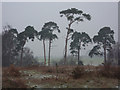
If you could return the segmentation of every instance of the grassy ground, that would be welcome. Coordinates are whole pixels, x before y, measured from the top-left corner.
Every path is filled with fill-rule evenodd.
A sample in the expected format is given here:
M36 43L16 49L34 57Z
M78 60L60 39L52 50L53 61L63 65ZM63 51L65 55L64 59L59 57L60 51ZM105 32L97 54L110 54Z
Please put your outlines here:
M32 87L39 88L117 88L118 86L118 78L120 74L117 70L118 70L117 67L108 67L104 68L103 66L85 66L81 67L71 66L58 66L57 68L55 67L48 67L40 66L42 67L37 66L27 67L21 67L23 68L17 67L12 66L8 68L3 68L3 80L2 84L3 88L23 88L21 87L28 88ZM77 75L77 79L76 77Z

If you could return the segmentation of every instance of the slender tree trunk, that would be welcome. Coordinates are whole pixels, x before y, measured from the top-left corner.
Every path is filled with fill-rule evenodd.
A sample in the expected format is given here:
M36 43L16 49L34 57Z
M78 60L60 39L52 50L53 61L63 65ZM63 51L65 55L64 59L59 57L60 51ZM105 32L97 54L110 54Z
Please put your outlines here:
M80 56L80 49L78 47L78 64L79 66Z
M22 46L21 53L21 65L22 67L23 59L23 48Z
M11 64L11 53L10 51L9 58L9 67Z
M44 64L46 67L46 55L45 44L45 40L43 40L43 44L44 52Z
M80 54L81 44L81 40L78 47L78 66L80 62Z
M48 60L48 66L50 66L50 58L51 46L51 40L49 40L49 49Z
M104 64L106 64L106 39L105 37L105 42L103 47L104 49Z
M67 34L65 42L65 49L64 60L64 64L66 64L67 54L67 49L68 39L68 35L69 35L67 31Z
M10 53L12 52L9 52L8 56L5 56L7 61L6 61L5 65L7 63L6 67L8 65L9 67L11 63L9 62L11 61L10 56L11 58Z
M106 64L106 46L104 46L104 64Z
M65 45L65 49L64 60L64 64L66 64L67 56L67 47L69 34L69 31L72 23L71 22L68 26L67 37L66 35Z

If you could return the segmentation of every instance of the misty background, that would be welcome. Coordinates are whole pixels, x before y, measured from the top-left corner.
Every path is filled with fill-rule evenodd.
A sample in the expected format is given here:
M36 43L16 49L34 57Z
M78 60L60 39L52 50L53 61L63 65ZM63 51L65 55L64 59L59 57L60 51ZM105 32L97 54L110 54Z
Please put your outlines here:
M68 22L66 18L64 17L60 17L59 11L64 10L70 8L76 8L81 10L86 13L88 13L90 14L92 18L91 21L84 20L86 21L78 23L73 23L72 27L75 31L86 32L90 35L91 38L102 28L106 26L111 28L115 33L115 39L117 42L118 38L118 3L116 2L63 2L65 3L59 2L34 2L36 3L30 2L3 2L2 5L2 26L9 25L10 25L18 30L18 32L22 32L28 25L34 26L34 27L37 31L41 31L41 29L44 24L45 23L51 21L56 22L60 28L61 32L61 33L56 34L58 35L58 40L55 40L52 44L51 54L51 58L62 58L64 55L65 38L66 34L66 27L68 26ZM36 39L33 43L32 41L27 42L27 43L25 46L30 48L33 51L34 55L35 56L39 56L37 57L43 58L43 46L42 41L40 41ZM86 46L86 50L82 49L81 54L83 56L87 56L92 47L91 43L87 48ZM48 50L48 46L46 44L46 50ZM68 55L70 55L69 49L68 51ZM69 48L69 43L68 45L68 50ZM48 57L48 53L46 53L47 55Z

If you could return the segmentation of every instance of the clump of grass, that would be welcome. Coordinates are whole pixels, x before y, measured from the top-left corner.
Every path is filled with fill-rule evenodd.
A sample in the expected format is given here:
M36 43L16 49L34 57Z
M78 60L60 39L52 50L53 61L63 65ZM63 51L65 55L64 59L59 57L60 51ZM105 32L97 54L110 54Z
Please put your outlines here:
M110 66L107 65L105 66L100 67L100 70L98 71L101 76L107 77L111 77L112 72L111 74L110 70Z
M72 72L72 76L74 79L78 79L79 78L83 75L84 75L84 74L85 71L83 67L78 67L78 66L74 68Z
M105 66L100 66L98 71L97 69L98 74L101 76L109 78L116 78L120 79L119 75L120 77L120 67L116 66L104 65Z
M62 74L66 73L66 68L60 67L56 67L58 68L54 67L50 66L52 67L45 67L40 71L47 73L57 73Z
M48 68L46 71L46 73L54 73L54 70L52 68Z
M11 66L9 67L5 70L4 69L3 76L5 76L16 77L20 77L21 73L20 73L18 68L13 65L9 65Z
M26 85L24 80L22 79L21 78L22 74L19 72L20 68L13 66L15 65L10 65L10 67L4 68L3 71L2 82L2 86L4 89L7 88L27 88L27 85Z
M117 78L117 79L120 79L120 67L119 66L112 66L110 67L110 72L112 72L110 73L112 78ZM112 73L112 74L111 73Z
M22 80L19 78L14 78L12 79L10 78L5 77L1 80L3 80L2 83L2 87L5 88L27 88L27 85L26 85L24 80Z
M58 73L62 73L63 74L67 72L65 68L59 68L58 71Z

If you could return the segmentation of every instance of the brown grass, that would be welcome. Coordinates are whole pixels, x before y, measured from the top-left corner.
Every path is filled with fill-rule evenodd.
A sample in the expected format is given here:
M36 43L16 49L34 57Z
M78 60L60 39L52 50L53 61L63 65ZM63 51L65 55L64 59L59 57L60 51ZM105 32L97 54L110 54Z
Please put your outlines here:
M13 78L3 77L2 81L3 79L2 83L2 87L5 88L27 88L27 84L26 86L25 81L19 78Z
M16 87L17 85L18 89L20 87L27 87L26 84L26 82L30 81L31 82L36 83L34 84L39 84L44 86L45 85L51 85L47 87L51 87L55 85L66 84L70 84L67 86L72 87L79 87L77 88L83 87L83 86L88 84L90 88L90 85L96 85L93 87L102 87L102 88L115 86L117 82L117 79L119 79L120 73L120 67L112 66L93 66L87 65L89 66L77 66L79 67L73 66L58 66L57 70L56 67L52 66L48 67L49 66L41 66L23 67L22 68L18 67L12 66L8 68L4 68L3 73L4 73L3 82L3 86L6 87ZM19 70L22 71L27 70L25 71L33 70L39 72L44 75L45 74L58 76L56 77L52 77L48 78L46 77L42 79L39 79L31 78L27 81L27 78L26 80L25 84L23 79L21 79L21 74L23 78L23 74L20 73ZM90 81L92 80L93 82ZM103 86L106 85L108 86ZM19 76L18 74L19 72Z
M21 73L20 73L18 68L13 65L9 65L11 66L5 69L3 69L3 76L16 77L20 77Z
M100 77L101 76L111 78L119 78L120 74L120 67L118 66L92 66L89 65L85 66L77 66L79 69L78 70L82 68L84 72L84 76L88 76L89 73L89 77L91 74L91 76L95 76ZM64 74L68 76L71 76L73 71L75 70L76 66L58 66L57 70L55 66L33 66L31 67L18 68L18 69L23 70L34 70L40 72L44 74L49 73L50 74L54 74L58 73L59 75L63 75Z
M75 79L77 79L84 75L85 73L84 67L78 67L78 66L74 68L72 72L72 77Z
M115 78L120 79L119 75L120 77L120 67L118 66L110 66L106 65L108 66L98 66L97 71L97 75L109 78Z
M21 70L13 65L10 65L10 67L4 68L3 67L2 80L2 87L5 88L25 88L28 86L25 84L25 80L22 80L21 77L21 73L18 71Z
M100 77L116 78L118 78L119 80L120 76L119 78L120 74L120 67L116 66L94 66L86 65L88 66L83 66L83 69L81 66L77 66L79 68L78 70L75 70L79 72L79 71L81 68L83 73L84 71L84 75L83 76L87 77L89 74L89 76ZM48 73L51 74L65 75L70 76L72 75L76 67L76 66L75 66L58 66L57 70L55 66L33 66L31 67L20 68L18 69L25 70L35 70L44 74Z

